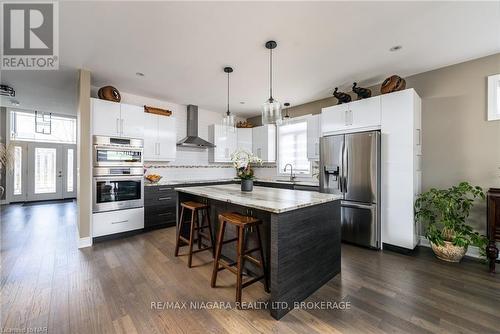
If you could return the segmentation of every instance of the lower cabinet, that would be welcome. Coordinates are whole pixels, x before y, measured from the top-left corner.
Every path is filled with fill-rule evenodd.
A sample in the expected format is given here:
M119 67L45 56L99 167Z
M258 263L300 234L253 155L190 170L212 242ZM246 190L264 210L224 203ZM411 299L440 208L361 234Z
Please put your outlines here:
M176 222L176 193L173 186L146 186L144 189L144 228L155 228L171 226L175 226Z
M255 186L259 186L271 188L290 189L294 189L294 185L291 183L282 183L272 182L258 181L254 181L254 184Z
M93 237L100 237L144 228L144 208L135 208L134 209L130 209L96 213L93 214L92 232Z

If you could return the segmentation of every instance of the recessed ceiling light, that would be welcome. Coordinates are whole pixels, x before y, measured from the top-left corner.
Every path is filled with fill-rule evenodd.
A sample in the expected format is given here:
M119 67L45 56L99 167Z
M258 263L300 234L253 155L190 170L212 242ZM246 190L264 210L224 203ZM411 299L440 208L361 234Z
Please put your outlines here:
M136 72L136 75L140 77L144 77L146 75L144 73L140 72Z
M242 101L238 103L242 104L246 104L245 103L244 101Z
M389 51L394 52L402 49L402 46L401 45L397 45L392 47L389 49Z

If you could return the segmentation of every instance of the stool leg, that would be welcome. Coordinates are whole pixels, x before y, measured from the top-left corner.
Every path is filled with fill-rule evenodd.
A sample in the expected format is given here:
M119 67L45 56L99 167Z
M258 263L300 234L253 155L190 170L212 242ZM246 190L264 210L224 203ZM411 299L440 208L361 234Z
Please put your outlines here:
M220 226L218 238L216 247L216 251L215 255L214 264L211 281L211 287L215 289L217 277L219 265L219 261L221 254L221 250L222 248L226 222L223 220L219 218Z
M236 297L236 302L240 304L241 304L242 286L242 279L243 263L244 259L243 255L244 233L245 228L238 226L238 230L237 253L237 274Z
M199 210L195 210L195 224L196 228L197 240L198 249L201 249L202 247L202 240L200 235L201 231L200 228L202 224L200 224L199 214Z
M259 226L256 226L257 232L258 244L261 261L262 268L264 276L264 283L265 291L269 293L270 292L269 285L269 279L268 274L267 267L265 264L264 256L261 238L260 230Z
M178 225L177 237L175 249L175 257L177 257L179 252L180 242L181 230L182 230L184 215L184 208L185 207L181 206L181 212Z
M191 268L192 264L192 255L194 235L194 230L196 215L196 210L193 210L192 213L191 217L190 230L189 246L188 263L188 267Z
M212 250L212 256L215 257L215 244L213 236L212 227L209 213L208 209L206 209L205 214L205 219L206 223L208 226L210 239Z

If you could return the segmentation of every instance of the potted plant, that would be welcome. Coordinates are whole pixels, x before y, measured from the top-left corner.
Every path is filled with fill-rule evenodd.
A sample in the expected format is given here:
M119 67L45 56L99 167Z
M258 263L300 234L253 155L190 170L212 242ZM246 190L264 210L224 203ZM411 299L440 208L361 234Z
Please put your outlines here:
M241 191L253 191L253 184L254 172L251 165L256 163L262 165L262 159L245 150L239 150L231 154L231 160L235 169L236 167L237 177L241 179Z
M466 252L469 245L478 246L483 257L488 241L486 237L478 233L473 231L472 227L465 222L476 199L484 199L485 195L482 189L477 186L473 186L466 182L461 183L447 189L432 189L419 195L415 203L415 219L420 223L426 227L426 236L430 243L433 251L438 258L450 262L460 262Z

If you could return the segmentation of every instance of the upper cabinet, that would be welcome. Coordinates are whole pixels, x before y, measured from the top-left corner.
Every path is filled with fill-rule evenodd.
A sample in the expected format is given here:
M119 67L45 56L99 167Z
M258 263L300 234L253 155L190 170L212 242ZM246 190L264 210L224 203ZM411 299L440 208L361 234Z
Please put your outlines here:
M157 115L148 113L143 113L144 121L144 161L173 161L176 157L176 121L174 117Z
M381 122L381 96L376 96L367 99L359 100L344 104L337 105L322 109L321 118L321 135L333 134L338 132L353 131L361 131L379 129Z
M143 138L144 132L144 116L143 107L117 103L109 101L92 98L91 100L92 118L93 134L114 137Z
M143 138L144 134L144 106L137 106L126 104L120 104L121 108L120 115L121 113L121 131L123 137L138 138Z
M237 149L240 150L245 150L249 152L252 152L252 128L238 128L236 129L237 135Z
M209 126L209 141L215 145L215 147L209 149L209 162L231 162L231 154L237 150L237 132L234 130L219 124L214 124Z
M252 128L252 148L253 154L259 157L265 162L276 162L276 125L265 125L261 126Z
M320 114L316 114L308 116L307 121L307 158L310 160L319 161L319 149L320 135L321 137L320 130Z

